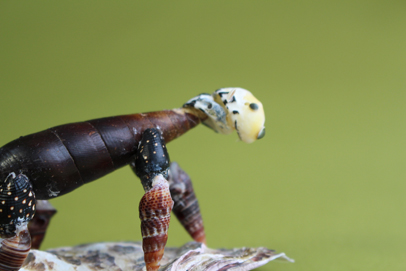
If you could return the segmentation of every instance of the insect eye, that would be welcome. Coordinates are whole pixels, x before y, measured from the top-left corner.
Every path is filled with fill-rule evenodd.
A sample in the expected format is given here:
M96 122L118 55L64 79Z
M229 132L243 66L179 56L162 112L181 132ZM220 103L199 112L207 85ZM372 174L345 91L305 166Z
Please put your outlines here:
M256 103L250 103L249 106L252 110L258 110L259 107L258 106Z

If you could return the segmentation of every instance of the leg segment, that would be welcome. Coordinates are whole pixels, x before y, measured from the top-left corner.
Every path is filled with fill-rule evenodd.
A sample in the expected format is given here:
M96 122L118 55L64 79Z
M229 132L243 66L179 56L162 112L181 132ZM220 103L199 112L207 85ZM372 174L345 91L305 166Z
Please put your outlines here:
M146 192L141 200L139 208L141 223L141 228L143 239L144 260L145 260L147 271L158 270L159 266L159 262L162 258L168 235L167 236L170 219L170 214L173 206L173 202L171 197L167 180L160 175L158 175L153 178L152 185L152 189Z
M166 243L171 211L173 206L173 202L170 194L168 180L167 182L169 167L169 156L166 149L164 141L160 133L157 129L146 129L144 132L136 154L134 163L131 164L132 169L140 179L146 193L141 200L139 208L139 212L141 221L141 230L143 238L143 242L144 258L147 270L148 271L158 270L160 261L163 255Z
M46 200L37 200L35 217L34 215L33 219L28 223L28 229L30 233L32 240L32 248L39 249L40 246L45 236L45 234L51 218L56 213L56 209Z
M2 239L0 246L0 270L9 271L15 270L19 270L23 264L31 248L31 239L28 230L26 221L23 224L16 227L16 235L12 237Z
M169 180L170 188L171 195L174 201L174 206L173 211L180 222L186 230L196 242L206 243L204 228L199 206L191 181L190 177L181 169L177 163L172 162L170 166L170 176Z

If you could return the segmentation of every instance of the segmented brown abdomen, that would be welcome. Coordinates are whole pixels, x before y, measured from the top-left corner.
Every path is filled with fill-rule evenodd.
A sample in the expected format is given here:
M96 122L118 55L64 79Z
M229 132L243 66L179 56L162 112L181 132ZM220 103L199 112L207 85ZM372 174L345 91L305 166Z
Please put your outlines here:
M19 270L27 256L29 251L31 247L31 240L30 235L26 226L26 224L21 230L17 230L17 235L13 237L7 238L2 240L0 250L0 271L6 271Z
M159 266L159 261L162 259L168 235L167 236L170 219L170 214L173 206L173 202L170 195L168 182L160 175L154 177L153 188L146 192L141 201L139 206L139 210L141 222L141 229L143 240L144 259L147 267L147 271L158 270Z
M57 126L41 132L22 137L7 144L0 149L0 180L4 180L10 172L21 172L28 176L33 185L34 191L38 199L48 199L65 194L77 188L83 184L101 177L129 163L136 150L143 131L147 128L156 128L160 130L166 142L175 139L200 123L199 118L181 109L176 109L140 114L136 114L105 118Z

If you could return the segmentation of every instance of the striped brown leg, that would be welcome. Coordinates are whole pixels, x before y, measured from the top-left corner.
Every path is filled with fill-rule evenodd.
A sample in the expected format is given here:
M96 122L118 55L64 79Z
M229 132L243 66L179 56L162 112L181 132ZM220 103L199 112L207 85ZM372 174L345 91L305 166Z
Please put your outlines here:
M147 271L159 270L159 263L163 256L164 250L166 244L171 212L173 204L169 189L169 184L167 180L169 168L169 157L164 140L158 129L145 129L138 148L134 163L131 164L132 169L141 180L145 193L141 200L139 207L139 213L141 221L141 230L143 238L142 244L144 253L144 258Z
M180 222L193 239L198 242L206 243L204 228L199 206L196 196L194 192L190 177L181 169L177 163L172 162L170 166L170 176L169 180L171 196L174 201L174 206L173 211Z
M139 210L141 222L141 230L143 238L142 244L144 253L144 258L147 271L154 271L159 269L159 263L163 256L166 243L168 236L168 231L170 219L170 214L173 206L173 202L170 194L168 181L161 175L156 175L152 181L152 188L147 191L141 200L139 207Z
M31 246L31 240L29 232L28 233L27 223L22 223L24 224L16 226L16 235L12 237L1 239L0 248L0 270L8 271L19 270L23 264L30 250Z
M38 250L45 236L46 231L52 217L56 213L56 209L46 200L36 200L36 211L35 215L32 220L28 224L28 229L30 233L32 241L31 247Z

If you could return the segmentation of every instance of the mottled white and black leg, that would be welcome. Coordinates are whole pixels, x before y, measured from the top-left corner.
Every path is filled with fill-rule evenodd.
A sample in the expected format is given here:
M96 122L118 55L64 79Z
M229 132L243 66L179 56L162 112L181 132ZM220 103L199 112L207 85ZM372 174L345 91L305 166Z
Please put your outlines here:
M193 239L198 242L206 243L205 231L204 230L203 222L199 206L192 184L191 180L187 173L181 169L179 165L175 162L172 162L170 166L170 175L169 180L171 196L174 201L173 211L176 216L180 222Z
M146 265L147 271L158 270L160 260L162 259L168 235L168 231L170 220L170 215L173 205L173 203L169 189L168 177L169 171L169 156L166 149L165 143L160 133L157 129L146 129L143 134L141 141L138 148L134 163L131 164L132 169L140 179L146 193L141 200L139 207L139 214L141 221L141 229L143 240L144 259Z

